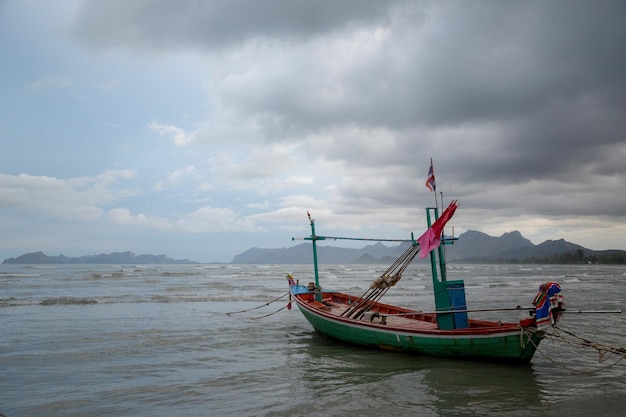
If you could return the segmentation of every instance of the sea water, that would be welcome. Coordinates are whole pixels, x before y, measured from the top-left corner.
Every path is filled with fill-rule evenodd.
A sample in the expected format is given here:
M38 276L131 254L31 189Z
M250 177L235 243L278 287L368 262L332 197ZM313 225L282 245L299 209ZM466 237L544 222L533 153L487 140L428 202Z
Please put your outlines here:
M600 358L598 351L556 338L544 340L529 366L513 366L486 362L440 359L354 347L317 335L296 308L287 310L287 289L286 272L305 284L314 279L311 265L74 265L46 266L0 265L0 412L7 417L66 416L422 416L621 416L626 406L626 361L614 364L619 357ZM551 280L560 282L569 309L559 327L583 338L607 346L626 348L626 313L574 313L578 310L621 310L626 296L626 267L593 265L559 266L499 265L451 265L447 279L464 279L469 309L529 307L540 283ZM419 264L406 270L402 279L385 297L383 301L430 312L434 307L429 265ZM385 267L368 265L321 265L322 286L360 295ZM477 318L516 320L527 316L527 312L505 311L470 314Z

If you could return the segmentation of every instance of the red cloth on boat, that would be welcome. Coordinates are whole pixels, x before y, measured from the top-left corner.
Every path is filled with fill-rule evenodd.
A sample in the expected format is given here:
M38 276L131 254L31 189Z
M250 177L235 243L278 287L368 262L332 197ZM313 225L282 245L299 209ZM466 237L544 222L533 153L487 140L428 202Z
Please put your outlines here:
M422 259L426 257L429 253L431 251L439 246L443 229L445 225L453 215L456 209L459 205L456 200L453 200L443 213L441 217L435 221L435 222L423 235L418 238L418 242L420 246L420 254L419 258Z

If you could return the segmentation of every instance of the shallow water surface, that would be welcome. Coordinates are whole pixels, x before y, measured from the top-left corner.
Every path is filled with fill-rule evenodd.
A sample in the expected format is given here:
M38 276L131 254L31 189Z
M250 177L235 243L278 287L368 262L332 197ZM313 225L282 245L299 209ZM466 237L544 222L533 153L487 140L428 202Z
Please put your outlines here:
M614 362L615 357L599 365L596 351L545 339L529 367L412 356L349 346L317 335L296 308L256 319L286 306L287 297L241 315L225 313L254 308L272 301L287 291L286 272L291 272L304 283L312 281L312 268L307 265L165 265L149 266L69 265L44 267L0 265L0 412L8 417L27 416L339 416L529 416L620 416L626 406L626 361L603 370L597 370ZM560 281L570 310L621 309L625 298L626 267L588 266L450 265L449 279L465 279L469 308L529 306L541 281ZM559 327L603 344L626 348L626 317L622 314L582 314L569 313ZM434 308L428 265L419 264L407 270L401 282L386 295L383 301L428 311ZM321 278L323 286L359 295L385 267L324 265ZM520 311L474 315L481 318L519 320Z

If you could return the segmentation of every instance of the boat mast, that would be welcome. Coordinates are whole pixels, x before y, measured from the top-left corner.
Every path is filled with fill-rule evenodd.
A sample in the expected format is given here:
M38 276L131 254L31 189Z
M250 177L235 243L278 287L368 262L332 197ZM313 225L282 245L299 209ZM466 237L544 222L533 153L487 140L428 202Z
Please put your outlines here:
M438 210L437 206L428 208L426 208L427 228L430 228L434 222L438 219ZM438 276L436 262L436 257L434 252L430 252L430 256L431 270L432 275L433 283L438 283ZM434 221L431 220L431 210L434 215ZM436 203L436 197L435 200Z
M434 250L430 251L430 258L433 286L437 316L437 324L439 329L445 330L449 330L468 327L467 308L465 297L465 290L463 280L458 280L448 281L447 277L444 245L453 243L456 238L446 238L442 230L442 236L440 236L440 243L436 251ZM439 218L438 207L430 207L426 209L428 229L432 227L431 211L434 216L435 223ZM437 263L439 263L439 278L437 271Z
M315 231L315 221L311 217L310 213L307 210L307 215L309 219L311 228L311 236L303 239L312 241L313 257L314 268L315 284L315 297L317 301L321 301L322 297L321 292L316 290L320 288L319 279L319 273L318 266L317 253L316 240L325 240L325 237L320 237L316 236Z

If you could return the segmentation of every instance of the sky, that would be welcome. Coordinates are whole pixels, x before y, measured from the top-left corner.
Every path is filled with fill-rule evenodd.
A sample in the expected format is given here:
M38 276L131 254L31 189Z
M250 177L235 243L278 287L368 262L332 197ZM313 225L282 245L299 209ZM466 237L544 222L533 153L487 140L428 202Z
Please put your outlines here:
M249 248L281 248L303 243L292 238L310 235L307 211L313 215L318 235L403 239L425 231L425 207L458 198L460 206L445 232L479 231L495 236L515 230L534 243L563 238L591 249L626 249L626 5L624 1L409 1L349 0L325 2L298 0L54 0L0 0L0 260L40 250L51 256L74 256L125 251L206 262L227 262ZM424 186L432 157L437 186L436 194ZM363 242L339 241L328 244L361 247Z

